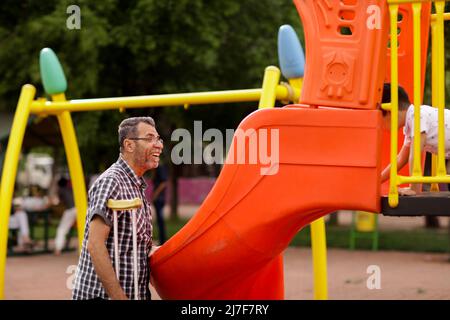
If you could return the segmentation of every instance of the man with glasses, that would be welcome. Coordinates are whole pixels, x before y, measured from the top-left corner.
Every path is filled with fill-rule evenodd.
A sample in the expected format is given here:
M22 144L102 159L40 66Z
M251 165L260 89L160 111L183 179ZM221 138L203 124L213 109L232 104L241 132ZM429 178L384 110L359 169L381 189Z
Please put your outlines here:
M143 205L137 212L137 248L139 273L138 277L139 297L147 300L151 299L149 287L150 276L149 257L157 248L152 246L152 220L150 206L146 199L145 194L146 183L143 178L145 172L157 167L163 147L162 141L156 129L154 120L150 117L135 117L126 119L120 124L118 130L120 150L119 159L98 178L89 190L88 199L88 207L83 244L74 282L73 299L131 299L134 291L133 267L132 218L130 211L118 211L118 220L119 275L115 273L116 267L113 263L114 252L113 229L113 211L107 207L107 201L111 199L120 200L141 198Z

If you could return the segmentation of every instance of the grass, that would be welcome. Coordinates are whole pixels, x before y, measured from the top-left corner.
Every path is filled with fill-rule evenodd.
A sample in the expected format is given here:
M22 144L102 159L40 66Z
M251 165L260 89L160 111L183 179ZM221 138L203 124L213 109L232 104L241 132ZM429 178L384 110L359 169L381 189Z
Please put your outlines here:
M379 231L379 250L394 251L427 252L444 253L450 252L450 236L447 230L439 229L424 229L410 230L409 231L401 230ZM348 249L350 240L350 226L326 226L327 246L331 248L339 248ZM291 242L290 246L305 247L311 247L310 232L310 228L306 227L297 234ZM176 233L188 220L178 220L172 221L170 220L165 222L169 237ZM367 235L356 238L356 248L359 250L371 250L372 246L371 240ZM154 238L158 240L158 231L156 225L154 228Z
M415 230L383 230L379 231L379 241L378 250L384 250L388 251L392 250L401 251L424 252L430 252L443 253L450 252L450 237L447 230L438 229L438 230L424 228ZM328 247L348 249L350 240L350 226L327 226L326 231L327 243ZM300 231L294 238L291 243L292 246L311 246L310 235L310 228L307 227ZM372 240L365 233L365 237L358 237L356 240L356 248L359 250L371 250Z
M399 230L379 231L379 250L388 250L419 252L425 252L446 253L450 252L450 235L446 229L423 229L413 230ZM339 248L348 249L350 240L350 226L331 226L327 225L326 229L327 245L330 248ZM306 227L297 234L293 239L290 245L301 247L311 247L310 234L310 228ZM166 220L166 224L167 234L169 238L172 236L186 224L188 220L181 220ZM357 250L371 250L372 243L370 239L363 237L358 237L356 241L356 246ZM35 235L35 239L42 240L44 236L44 230L42 225L37 225L34 231ZM50 240L55 237L57 221L53 221L49 229ZM158 229L156 225L156 221L154 221L154 239L158 239Z

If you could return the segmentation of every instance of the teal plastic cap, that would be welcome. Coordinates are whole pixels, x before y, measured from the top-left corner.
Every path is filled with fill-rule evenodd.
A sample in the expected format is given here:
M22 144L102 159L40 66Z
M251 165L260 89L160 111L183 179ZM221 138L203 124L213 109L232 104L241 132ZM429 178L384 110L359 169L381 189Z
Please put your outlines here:
M305 58L304 54L303 49L295 31L290 25L284 25L280 27L278 35L278 54L280 66L283 76L288 79L299 78L303 77L304 73L305 63Z
M65 75L59 60L53 50L49 48L43 48L40 53L40 71L43 84L45 90L48 95L60 94L65 92L67 88L67 83Z

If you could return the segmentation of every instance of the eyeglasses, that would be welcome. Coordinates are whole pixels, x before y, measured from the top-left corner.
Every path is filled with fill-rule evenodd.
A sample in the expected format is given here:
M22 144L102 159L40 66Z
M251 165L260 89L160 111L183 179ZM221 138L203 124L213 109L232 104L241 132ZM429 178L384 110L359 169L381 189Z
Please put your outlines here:
M142 140L150 143L154 143L158 142L162 144L163 144L164 141L163 140L160 136L156 136L152 135L149 137L136 137L128 138L126 139L133 140Z

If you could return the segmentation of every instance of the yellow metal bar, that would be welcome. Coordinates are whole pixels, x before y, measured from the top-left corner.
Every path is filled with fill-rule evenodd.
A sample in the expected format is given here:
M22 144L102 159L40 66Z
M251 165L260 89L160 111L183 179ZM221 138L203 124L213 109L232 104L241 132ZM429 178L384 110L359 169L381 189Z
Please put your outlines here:
M328 300L327 275L327 252L326 239L325 222L323 217L311 223L311 242L313 263L314 283L314 300Z
M266 108L273 108L275 104L276 98L276 89L279 82L281 73L278 68L273 66L268 66L265 70L263 81L261 96L259 102L259 109Z
M67 110L58 114L57 117L63 140L73 189L74 200L77 212L77 221L79 248L81 250L84 233L84 229L87 206L87 197L84 176L75 131L70 113ZM52 98L55 101L65 101L65 96L62 92L61 94L53 95Z
M326 237L324 218L320 218L311 223L311 240L314 280L314 299L319 300L326 300L328 296L327 283ZM276 95L276 90L280 77L280 70L272 65L266 68L263 81L261 99L259 103L259 109L275 107ZM295 79L289 79L289 82L294 89L300 93L303 81L302 77ZM298 101L299 97L295 99Z
M422 3L412 3L413 15L413 58L414 64L413 68L414 102L414 148L413 171L413 175L418 176L422 175L421 156L421 143L420 124L421 102L421 15Z
M435 22L436 26L436 44L434 49L437 49L435 58L437 59L437 72L436 77L437 85L436 92L437 96L438 118L438 150L437 171L438 175L446 175L445 154L445 127L444 120L445 98L445 53L444 30L444 23L443 16L445 5L445 1L438 1L434 3L437 17Z
M421 3L430 2L430 1L430 0L386 0L389 5L392 5L397 4L395 5L402 4L417 3ZM436 0L431 0L431 1L434 1ZM450 0L446 0L444 1L448 1Z
M4 289L5 271L7 250L8 232L9 219L18 164L24 136L30 112L30 105L34 98L36 90L34 86L25 84L22 88L14 118L8 142L1 180L0 193L0 299L4 300Z
M450 19L450 13L446 12L448 13L444 13L443 16L443 17L445 21L449 21ZM434 23L436 21L437 15L438 14L432 14L431 17L432 23Z
M398 203L398 191L397 187L398 183L397 172L397 160L398 138L398 60L398 49L397 26L398 4L389 4L390 20L391 50L391 137L390 160L391 165L390 172L390 180L388 202L391 207L397 207Z
M294 103L298 103L300 98L302 86L303 86L303 78L291 78L293 79L289 79L289 83L294 90L295 93L298 89L298 95L295 99Z
M448 175L442 176L438 175L436 176L398 176L398 178L399 184L408 183L450 183L450 176Z
M383 103L381 106L382 109L384 110L391 111L391 103Z
M437 72L438 74L437 67L438 67L436 54L437 52L437 40L436 27L436 23L432 22L431 23L431 64L431 86L432 106L437 106ZM435 154L432 155L431 174L432 176L436 176L437 172L437 158ZM431 185L430 191L436 192L439 191L439 184L435 183ZM436 19L435 15L432 15L432 19Z
M327 255L326 236L325 221L323 217L311 222L311 244L313 264L314 284L314 300L328 300L327 273ZM300 92L303 84L303 78L298 78L294 79L289 79L289 82L293 88L297 88ZM298 102L298 100L294 102Z
M437 157L433 154L432 153L431 164L431 176L436 176L437 174ZM430 191L433 192L439 192L439 184L437 183L433 183L432 185L431 183Z
M31 108L31 112L37 114L57 114L66 111L75 112L101 110L118 110L132 108L157 107L170 106L196 105L221 103L261 101L262 89L258 89L234 90L210 92L172 94L110 98L88 99L65 101L33 101ZM287 88L277 83L275 91L276 99L281 100L285 100L289 98L289 93ZM295 99L299 99L300 93L300 89L294 88Z
M438 59L437 55L438 51L438 43L437 30L436 23L431 23L431 46L432 44L431 53L431 68L432 66L431 75L431 79L432 83L431 87L432 101L432 105L437 107L438 103L438 92L437 94L438 86L438 77L437 79L438 73Z
M398 4L407 3L412 3L413 12L414 34L414 104L415 111L414 128L414 160L412 177L397 176L396 153L398 145L398 136L396 130L391 130L391 179L389 193L389 203L391 207L396 207L398 203L397 185L404 183L432 183L432 191L438 191L438 183L450 182L450 176L446 176L445 155L445 132L444 119L445 97L445 77L444 20L450 20L450 13L444 13L445 0L435 1L436 14L432 15L431 31L432 35L432 105L438 107L439 118L438 129L438 156L432 159L432 177L426 177L422 176L421 163L420 136L420 121L421 63L421 6L424 1L398 0L388 0L390 12L391 32L391 78L392 85L391 106L383 105L382 109L391 110L391 128L398 128L398 65L397 32L394 28L398 12Z
M323 217L311 222L311 244L313 265L314 283L314 300L328 300L327 273L327 257L326 234L325 221ZM291 86L299 89L300 93L303 83L303 78L297 78L295 79L288 79Z
M327 253L325 219L322 217L311 223L311 244L313 264L314 284L314 300L328 300L327 273ZM289 83L295 88L297 88L301 91L303 83L303 78L299 78L295 79L289 79Z

